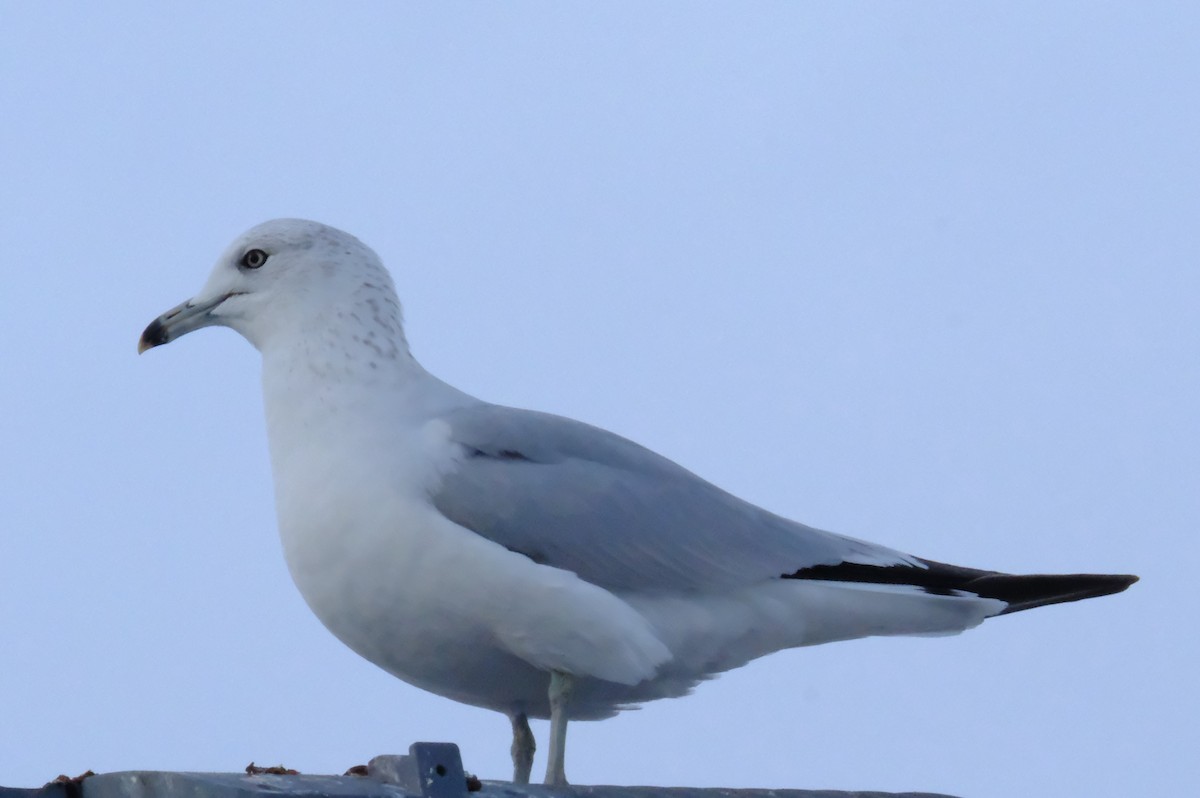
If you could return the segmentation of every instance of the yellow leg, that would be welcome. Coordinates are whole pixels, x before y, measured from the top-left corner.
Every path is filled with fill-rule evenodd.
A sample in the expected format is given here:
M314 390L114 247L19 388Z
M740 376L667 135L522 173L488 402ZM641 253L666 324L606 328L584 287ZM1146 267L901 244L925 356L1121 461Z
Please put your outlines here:
M552 670L549 688L549 699L551 710L551 724L549 750L545 781L546 785L559 786L568 784L565 772L565 748L567 721L567 706L573 685L573 676L562 672Z
M536 742L529 725L527 715L523 712L518 712L509 716L512 723L513 737L511 752L514 770L513 779L513 784L529 784L530 776L536 748Z

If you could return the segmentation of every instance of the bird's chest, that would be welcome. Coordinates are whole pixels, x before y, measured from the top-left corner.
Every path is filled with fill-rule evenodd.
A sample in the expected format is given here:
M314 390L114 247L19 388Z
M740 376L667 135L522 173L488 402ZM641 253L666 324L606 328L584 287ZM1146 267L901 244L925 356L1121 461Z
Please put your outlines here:
M446 587L438 582L447 569L446 543L439 537L437 520L426 509L428 505L395 495L380 497L361 490L356 497L324 495L316 487L290 510L280 512L280 535L289 571L305 602L332 633L361 655L386 667L408 672L418 664L406 662L411 656L432 657L454 641L444 640L448 628L466 634L461 617L446 600Z
M430 609L423 604L436 570L430 566L445 546L439 536L439 519L428 500L428 493L450 461L451 449L437 423L366 426L343 422L334 428L319 422L271 428L271 448L280 536L289 570L304 599L328 628L343 639L382 632L401 626L417 631Z

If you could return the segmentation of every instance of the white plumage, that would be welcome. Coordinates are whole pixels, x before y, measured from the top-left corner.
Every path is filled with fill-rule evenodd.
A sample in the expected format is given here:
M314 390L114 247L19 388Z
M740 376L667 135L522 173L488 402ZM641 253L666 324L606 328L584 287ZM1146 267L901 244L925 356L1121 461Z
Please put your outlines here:
M331 632L365 658L414 685L453 699L501 711L513 718L515 779L527 780L533 753L526 717L553 717L548 782L564 782L563 751L567 718L603 718L638 702L684 694L699 681L776 650L873 635L929 635L958 633L1002 612L1124 589L1126 577L1014 577L939 564L783 519L729 495L664 458L613 434L569 419L487 404L447 385L425 371L408 351L393 282L375 254L348 234L305 220L276 220L247 231L222 255L202 292L153 322L142 337L143 350L212 323L235 328L262 352L264 397L280 533L290 573L309 606Z

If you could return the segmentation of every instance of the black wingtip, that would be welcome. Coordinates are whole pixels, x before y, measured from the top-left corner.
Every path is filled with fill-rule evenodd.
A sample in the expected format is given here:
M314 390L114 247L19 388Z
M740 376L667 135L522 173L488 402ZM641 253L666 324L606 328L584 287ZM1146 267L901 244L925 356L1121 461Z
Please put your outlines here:
M1032 575L1020 576L996 574L979 578L967 584L964 588L985 597L1001 599L1009 604L1000 614L1007 614L1052 604L1065 603L1120 593L1139 580L1136 575L1110 574Z
M1122 592L1139 579L1133 575L1088 574L1050 575L1015 575L951 565L921 558L922 568L904 565L876 566L849 563L813 566L783 576L783 578L903 585L918 587L932 594L949 595L962 591L1002 601L1009 605L998 614L1006 614L1053 604L1070 602Z

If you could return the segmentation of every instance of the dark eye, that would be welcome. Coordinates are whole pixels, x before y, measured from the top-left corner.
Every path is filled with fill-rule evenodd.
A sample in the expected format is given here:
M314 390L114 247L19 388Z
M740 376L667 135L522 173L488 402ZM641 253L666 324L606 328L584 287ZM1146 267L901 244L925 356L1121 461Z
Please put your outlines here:
M240 264L243 268L250 269L257 269L263 266L269 257L267 253L260 249L250 249L241 257Z

